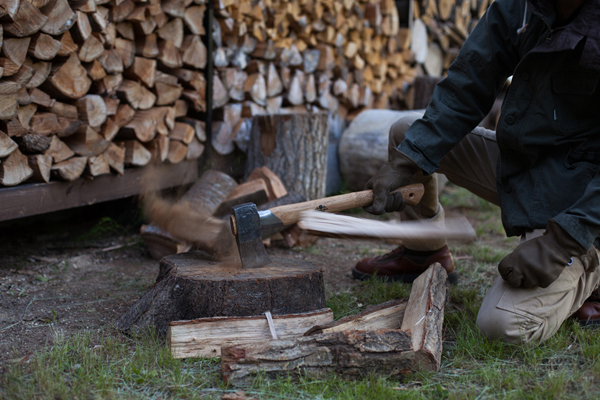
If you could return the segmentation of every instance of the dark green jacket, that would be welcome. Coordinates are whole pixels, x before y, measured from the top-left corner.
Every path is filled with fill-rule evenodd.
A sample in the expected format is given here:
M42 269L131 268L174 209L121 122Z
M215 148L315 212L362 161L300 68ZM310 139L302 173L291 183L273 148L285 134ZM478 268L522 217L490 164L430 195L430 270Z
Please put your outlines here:
M552 218L585 248L600 243L600 0L588 0L569 24L558 27L551 0L530 0L526 6L525 0L498 0L493 3L467 40L448 72L448 77L439 83L424 117L411 126L400 149L418 163L425 173L436 171L443 156L482 120L488 112L507 78L512 75L513 79L504 101L497 130L497 139L501 154L497 167L497 185L504 227L509 236L520 235L527 230L545 228L548 220Z

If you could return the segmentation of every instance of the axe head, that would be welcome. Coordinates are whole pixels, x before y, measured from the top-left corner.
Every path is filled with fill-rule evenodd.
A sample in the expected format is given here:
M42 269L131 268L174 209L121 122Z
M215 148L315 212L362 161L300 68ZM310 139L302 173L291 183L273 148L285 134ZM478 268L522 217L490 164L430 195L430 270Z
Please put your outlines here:
M233 207L232 211L236 221L237 227L236 241L243 269L244 268L259 268L271 263L271 259L267 253L263 243L262 238L260 218L255 203L246 203Z

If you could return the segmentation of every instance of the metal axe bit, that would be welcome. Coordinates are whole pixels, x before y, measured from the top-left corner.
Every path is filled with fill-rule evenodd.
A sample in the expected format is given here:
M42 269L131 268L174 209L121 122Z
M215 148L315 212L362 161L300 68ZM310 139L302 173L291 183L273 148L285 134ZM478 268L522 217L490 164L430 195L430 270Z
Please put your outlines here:
M230 220L232 232L236 238L241 261L243 268L259 268L271 263L270 259L262 242L262 231L293 224L299 221L301 211L315 210L334 213L356 208L364 207L373 204L373 192L369 190L351 193L314 200L293 204L274 207L269 210L259 211L254 203L246 203L233 207L233 212ZM395 191L401 193L407 205L413 206L419 203L424 193L424 188L422 184L413 184L401 188Z

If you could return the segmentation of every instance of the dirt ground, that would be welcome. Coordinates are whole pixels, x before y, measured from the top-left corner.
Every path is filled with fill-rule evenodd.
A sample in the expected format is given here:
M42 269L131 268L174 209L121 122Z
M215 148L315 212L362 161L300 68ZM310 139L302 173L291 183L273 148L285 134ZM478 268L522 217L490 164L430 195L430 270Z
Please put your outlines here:
M118 319L153 283L158 273L158 261L151 258L137 231L141 222L134 200L128 199L44 216L24 219L0 224L0 367L11 360L21 359L51 343L58 336L68 336L86 330L91 331L100 330L115 323ZM273 247L268 250L275 256L306 260L324 268L327 290L337 293L348 291L355 282L350 275L351 268L362 257L382 254L394 248L392 244L361 240L346 240L321 238L312 247L288 249ZM465 213L475 227L485 226L487 219L478 214ZM486 237L489 242L503 242L504 236L491 229ZM448 215L465 214L460 207L446 209ZM455 254L456 257L469 258L464 254Z

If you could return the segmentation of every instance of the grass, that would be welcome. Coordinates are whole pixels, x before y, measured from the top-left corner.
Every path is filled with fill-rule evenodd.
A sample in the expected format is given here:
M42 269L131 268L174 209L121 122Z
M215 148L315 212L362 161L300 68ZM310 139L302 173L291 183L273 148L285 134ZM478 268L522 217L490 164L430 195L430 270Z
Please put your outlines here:
M436 373L415 373L399 378L369 376L352 382L341 376L329 375L319 379L300 378L297 382L287 378L269 379L259 375L250 387L244 389L247 395L263 399L575 399L592 399L600 396L600 331L596 328L583 328L572 321L567 321L553 338L538 347L515 346L483 339L476 326L476 317L485 291L496 274L496 263L516 245L516 239L507 239L496 234L500 216L496 207L480 203L464 190L452 189L444 199L467 212L472 212L488 225L481 231L495 234L481 237L473 243L451 245L461 277L460 285L452 287L450 302L446 310L444 328L444 350L441 369ZM84 332L66 339L59 332L46 350L6 366L0 374L0 399L161 399L165 398L216 399L237 389L227 386L221 381L218 359L173 359L164 343L150 336L131 340L107 328L100 332ZM358 282L348 292L336 293L327 291L327 302L337 318L361 311L369 305L408 295L411 287L400 283L387 284L376 281Z

